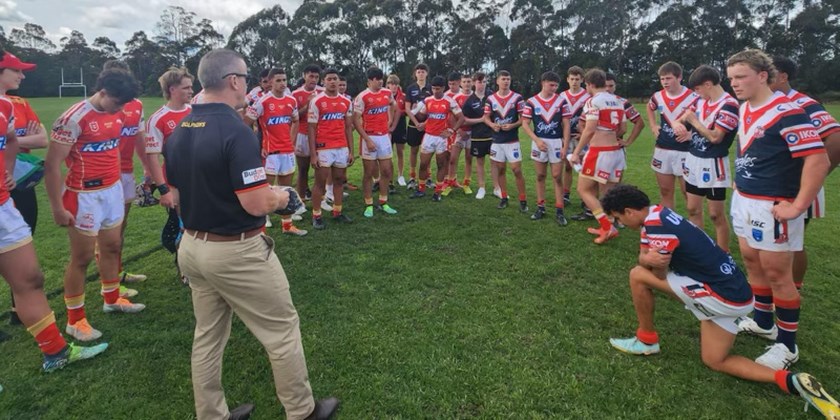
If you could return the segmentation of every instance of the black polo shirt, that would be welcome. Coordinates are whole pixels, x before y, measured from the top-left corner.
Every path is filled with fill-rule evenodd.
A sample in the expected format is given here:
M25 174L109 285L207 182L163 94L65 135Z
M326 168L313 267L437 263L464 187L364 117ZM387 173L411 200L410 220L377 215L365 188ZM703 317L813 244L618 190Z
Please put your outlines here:
M229 105L218 103L193 105L191 113L185 117L171 135L164 146L165 166L168 183L179 190L181 215L185 228L223 235L234 235L262 227L265 223L265 217L258 217L248 214L241 205L235 193L266 187L267 181L260 153L260 144L251 128L245 125L240 116Z
M412 106L416 103L423 101L426 98L432 96L431 85L427 79L425 86L421 88L416 82L408 86L405 91L405 102L408 103ZM413 123L410 118L408 122L410 127L414 127Z
M465 101L462 108L462 111L465 117L470 119L479 118L483 118L485 102L487 97L486 95L480 98L473 92ZM492 129L482 122L471 126L471 132L470 136L472 139L485 140L491 140L493 133Z

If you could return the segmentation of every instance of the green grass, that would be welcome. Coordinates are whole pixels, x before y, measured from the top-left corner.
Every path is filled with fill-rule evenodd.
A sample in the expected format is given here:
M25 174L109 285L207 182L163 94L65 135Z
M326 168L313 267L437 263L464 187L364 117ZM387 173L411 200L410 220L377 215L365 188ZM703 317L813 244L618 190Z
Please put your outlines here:
M750 383L710 371L700 362L698 322L679 303L660 299L656 317L664 353L645 359L614 352L607 338L632 334L636 325L627 285L627 271L635 264L639 234L626 230L606 247L593 245L581 222L560 229L551 219L534 223L513 207L499 212L491 195L482 202L455 192L441 203L409 200L405 191L391 199L399 215L364 220L361 193L353 192L345 211L356 219L354 225L334 226L303 238L288 238L271 229L297 305L312 385L316 396L335 395L343 400L340 419L393 418L816 418L813 412L803 415L801 399L783 395L774 385ZM129 218L125 256L128 270L148 274L151 280L137 286L141 293L137 300L149 306L142 314L107 316L101 312L97 281L87 285L88 316L112 347L100 357L46 376L40 370L40 353L25 329L2 326L12 339L0 344L0 419L115 418L188 419L194 416L189 360L194 322L188 289L178 285L171 255L159 247L159 233L166 216L161 208L134 208ZM840 394L840 324L838 320L840 263L836 258L840 202L836 190L840 176L837 172L828 181L829 217L812 224L807 239L811 262L804 297L800 338L802 358L795 368L816 374L835 395ZM255 401L257 420L281 417L265 352L238 320L225 353L224 382L229 405ZM66 234L54 224L41 186L40 223L35 240L51 302L62 328L67 319L60 291L63 270L69 256ZM627 179L656 197L653 174L648 166L653 141L648 131L629 151ZM73 100L33 99L32 106L49 125ZM765 341L745 336L737 341L735 352L750 357L761 355ZM524 165L532 207L534 194L532 163ZM360 164L351 167L350 180L360 185ZM162 101L149 98L145 114L149 116ZM8 289L0 286L0 307L7 308ZM840 106L831 106L832 114L840 116ZM579 209L576 198L569 212Z

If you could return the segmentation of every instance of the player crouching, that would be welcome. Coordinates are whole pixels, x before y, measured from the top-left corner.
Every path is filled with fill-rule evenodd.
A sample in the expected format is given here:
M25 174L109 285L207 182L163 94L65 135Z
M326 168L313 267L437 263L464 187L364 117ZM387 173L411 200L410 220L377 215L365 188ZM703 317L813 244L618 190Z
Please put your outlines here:
M736 320L752 311L754 300L751 289L744 274L735 263L733 258L703 231L670 209L662 206L651 206L648 196L634 186L620 185L608 191L601 200L603 210L627 226L641 231L641 248L637 266L630 271L630 287L638 322L638 329L634 337L623 339L610 339L611 345L622 352L638 355L649 355L659 353L660 347L654 323L654 289L681 301L700 321L701 360L710 368L736 377L759 382L775 383L786 393L797 393L828 418L840 418L840 404L827 393L816 379L807 373L793 373L785 369L774 370L744 357L730 354L738 329Z

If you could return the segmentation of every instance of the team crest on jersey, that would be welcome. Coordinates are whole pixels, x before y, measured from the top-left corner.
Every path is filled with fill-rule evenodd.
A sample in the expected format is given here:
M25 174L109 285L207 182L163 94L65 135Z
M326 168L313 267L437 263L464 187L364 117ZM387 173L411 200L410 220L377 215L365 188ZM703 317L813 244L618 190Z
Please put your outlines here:
M171 120L169 120L168 122L167 120L167 125L170 129L174 129L176 128L176 124L175 121Z
M95 132L99 131L99 125L97 121L93 121L89 123L89 127L91 131Z
M755 135L754 138L756 138L756 139L764 137L765 133L765 131L764 127L757 127L755 131Z
M276 106L272 103L270 104L269 105L269 109L270 111L274 111L275 107Z
M675 105L675 101L672 100L668 102L670 103L668 104L670 108L673 108Z

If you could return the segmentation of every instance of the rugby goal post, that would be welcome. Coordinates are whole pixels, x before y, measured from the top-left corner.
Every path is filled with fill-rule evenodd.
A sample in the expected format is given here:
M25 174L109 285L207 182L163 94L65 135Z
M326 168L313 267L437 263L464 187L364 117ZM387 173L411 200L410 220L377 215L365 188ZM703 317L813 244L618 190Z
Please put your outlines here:
M82 88L84 97L87 98L87 91L83 76L83 70L84 69L80 68L80 77L78 82L73 81L69 81L65 79L64 69L62 67L61 72L61 83L59 87L59 97L61 98L63 94L63 89L68 88Z

